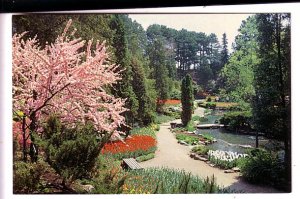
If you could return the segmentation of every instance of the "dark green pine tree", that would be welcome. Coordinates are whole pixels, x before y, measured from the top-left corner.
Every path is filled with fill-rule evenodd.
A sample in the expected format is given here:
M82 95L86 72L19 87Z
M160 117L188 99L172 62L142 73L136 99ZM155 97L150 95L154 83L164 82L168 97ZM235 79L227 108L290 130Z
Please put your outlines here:
M125 114L126 122L132 125L138 117L138 113L139 103L136 95L133 90L132 83L132 78L133 74L132 69L130 63L130 57L128 51L128 46L127 41L125 36L125 32L124 25L119 15L114 15L110 25L111 29L115 30L115 37L113 38L113 42L112 46L114 47L115 51L115 55L116 59L115 62L120 66L121 70L125 70L122 73L122 81L119 81L115 87L115 95L122 98L127 98L126 103L126 108L130 109Z
M181 118L183 126L187 126L187 125L191 120L193 111L193 107L194 97L193 92L192 79L190 75L189 74L185 76L182 81L181 90L182 94L181 95L182 111Z
M168 70L166 66L166 52L163 45L163 42L158 38L151 44L149 46L148 53L149 51L150 68L154 69L153 70L152 74L152 78L155 79L155 85L157 93L159 99L168 99L169 97L170 87L168 75Z
M222 44L221 59L221 67L222 67L228 62L229 56L228 47L228 43L226 33L223 33L222 40Z

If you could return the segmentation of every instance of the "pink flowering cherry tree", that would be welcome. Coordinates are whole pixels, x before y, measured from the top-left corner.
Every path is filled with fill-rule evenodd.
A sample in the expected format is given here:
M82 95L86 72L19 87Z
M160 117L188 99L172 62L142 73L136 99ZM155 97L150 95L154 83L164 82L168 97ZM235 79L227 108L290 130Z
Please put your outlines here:
M26 161L26 135L26 131L42 133L41 123L51 114L58 114L63 123L71 126L78 122L85 123L91 120L96 130L101 134L105 133L114 137L120 137L119 127L125 124L125 118L120 114L127 110L124 107L124 99L116 98L106 92L105 88L113 86L117 81L121 80L120 73L117 66L111 63L104 43L100 44L98 40L94 49L92 46L92 40L88 41L86 49L84 49L85 41L80 38L74 38L74 31L69 34L69 30L72 21L70 19L64 31L56 40L53 44L46 45L45 48L41 48L36 37L24 41L23 36L27 33L15 34L12 39L13 55L13 111L23 111L22 127L23 141L23 152L24 160Z

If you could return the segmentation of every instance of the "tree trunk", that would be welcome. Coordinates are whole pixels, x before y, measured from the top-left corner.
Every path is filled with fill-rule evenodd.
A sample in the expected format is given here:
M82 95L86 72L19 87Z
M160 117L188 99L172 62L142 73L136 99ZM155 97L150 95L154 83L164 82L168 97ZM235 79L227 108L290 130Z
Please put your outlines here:
M291 182L291 159L290 155L291 151L290 146L290 131L286 123L288 120L285 98L284 86L283 71L281 59L281 32L281 16L280 14L276 14L276 39L277 53L278 63L279 77L280 87L281 93L280 91L281 99L282 112L282 116L284 120L283 125L284 142L285 158L286 169L287 179L290 184ZM289 185L288 188L290 192L290 185Z
M22 120L22 130L23 144L22 142L23 146L23 161L26 162L27 160L27 156L26 141L26 119L25 115L23 115Z

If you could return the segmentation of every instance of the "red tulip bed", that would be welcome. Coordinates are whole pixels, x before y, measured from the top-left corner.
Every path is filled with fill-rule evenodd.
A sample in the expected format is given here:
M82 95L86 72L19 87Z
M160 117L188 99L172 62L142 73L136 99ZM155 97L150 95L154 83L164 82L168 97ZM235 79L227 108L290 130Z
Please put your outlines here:
M156 141L153 137L146 135L133 135L122 141L115 141L106 143L102 149L101 153L104 154L111 155L116 158L119 159L127 158L131 157L135 158L139 156L146 155L155 152L156 148Z

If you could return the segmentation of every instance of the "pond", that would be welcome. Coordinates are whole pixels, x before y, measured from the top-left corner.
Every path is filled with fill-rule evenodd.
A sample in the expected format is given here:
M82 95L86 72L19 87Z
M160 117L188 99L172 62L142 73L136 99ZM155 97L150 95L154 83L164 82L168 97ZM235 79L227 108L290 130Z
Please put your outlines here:
M255 136L248 135L236 133L234 130L234 132L221 128L219 129L204 129L198 130L197 129L196 134L205 134L209 135L213 137L217 140L217 142L210 145L208 147L213 150L219 150L236 152L240 153L244 153L248 146L249 147L255 147ZM201 124L205 124L214 123L222 117L222 113L218 112L212 112L212 114L210 115L204 116L209 120L206 122L201 122ZM259 137L259 144L262 145L267 144L268 140L262 137Z

